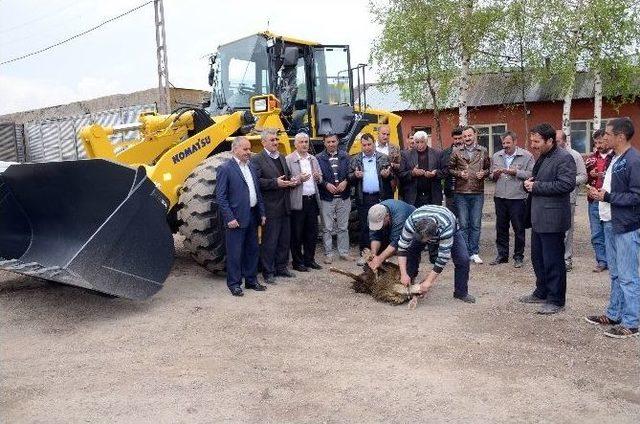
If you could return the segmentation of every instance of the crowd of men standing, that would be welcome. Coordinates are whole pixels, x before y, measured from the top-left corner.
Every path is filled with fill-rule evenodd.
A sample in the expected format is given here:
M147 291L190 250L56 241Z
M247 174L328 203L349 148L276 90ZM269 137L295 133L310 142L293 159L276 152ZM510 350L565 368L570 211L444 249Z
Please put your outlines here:
M566 273L572 269L572 245L576 198L582 184L589 182L589 217L596 262L594 272L611 271L612 302L605 315L587 317L588 322L611 326L608 336L623 337L637 335L639 298L638 255L640 244L640 166L637 151L629 145L634 130L629 118L618 118L594 135L595 151L586 161L566 144L566 134L545 123L534 127L528 135L533 154L518 145L518 135L510 131L501 135L503 149L490 156L486 148L478 144L476 129L471 126L453 129L451 146L443 151L430 146L429 136L421 130L411 135L409 148L401 151L389 142L390 130L385 124L379 127L377 140L369 133L360 135L361 152L351 157L340 148L337 135L324 135L324 151L312 156L308 135L299 132L294 139L295 151L284 158L278 151L277 130L264 130L261 135L263 151L251 157L249 140L237 136L232 145L233 158L218 169L217 201L227 228L227 285L234 296L243 296L242 281L247 289L262 291L267 288L257 280L258 256L265 284L276 284L276 278L294 278L288 264L299 273L321 268L315 258L320 219L325 265L339 258L351 262L348 226L353 201L359 217L359 251L370 248L373 255L368 264L374 269L391 256L397 254L404 285L415 280L423 251L427 251L434 268L420 285L425 293L433 285L445 264L452 258L455 266L454 297L472 304L476 299L468 293L469 263L483 264L479 249L486 178L495 181L496 256L489 265L505 264L513 257L513 267L521 268L525 259L525 228L531 228L531 260L536 278L536 290L519 300L526 303L543 303L538 313L553 314L563 310L566 294ZM635 255L635 273L614 264L631 264ZM514 233L514 250L510 256L510 226ZM257 226L262 225L261 244L257 242ZM357 265L364 265L366 259L360 255Z

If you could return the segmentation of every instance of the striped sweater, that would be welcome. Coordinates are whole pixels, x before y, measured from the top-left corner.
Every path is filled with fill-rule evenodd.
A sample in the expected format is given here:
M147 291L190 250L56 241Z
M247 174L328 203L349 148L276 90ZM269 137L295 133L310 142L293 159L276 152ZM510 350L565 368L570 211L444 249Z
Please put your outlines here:
M421 237L417 232L415 228L416 223L427 218L434 218L437 223L437 239L433 243L438 243L438 252L433 271L441 273L444 267L451 258L451 251L453 243L453 237L457 229L457 222L454 214L445 207L434 205L425 205L415 210L406 220L398 245L398 256L406 256L408 248L414 240L420 242Z

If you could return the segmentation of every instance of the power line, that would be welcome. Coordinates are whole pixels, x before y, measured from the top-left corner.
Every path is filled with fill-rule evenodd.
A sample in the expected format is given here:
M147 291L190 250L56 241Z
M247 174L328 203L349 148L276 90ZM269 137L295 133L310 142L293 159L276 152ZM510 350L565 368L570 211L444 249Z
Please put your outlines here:
M109 23L127 15L142 8L147 5L153 2L153 0L151 0L142 4L119 15L109 19L89 29L74 35L66 39L44 48L31 52L27 54L4 61L0 62L0 66L4 65L24 59L44 52L61 45L85 35Z

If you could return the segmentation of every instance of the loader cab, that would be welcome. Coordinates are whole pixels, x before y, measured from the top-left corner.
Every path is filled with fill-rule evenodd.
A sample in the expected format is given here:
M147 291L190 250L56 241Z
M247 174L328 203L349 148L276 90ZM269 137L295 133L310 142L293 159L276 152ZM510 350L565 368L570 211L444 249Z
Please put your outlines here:
M345 45L325 45L274 35L270 33L260 33L220 46L213 59L209 80L212 90L210 111L214 116L242 109L249 109L249 99L253 96L272 93L279 99L281 104L280 118L288 134L292 136L301 131L307 132L316 146L327 133L339 135L341 149L348 149L358 133L367 122L354 110L353 71L350 65L349 47Z

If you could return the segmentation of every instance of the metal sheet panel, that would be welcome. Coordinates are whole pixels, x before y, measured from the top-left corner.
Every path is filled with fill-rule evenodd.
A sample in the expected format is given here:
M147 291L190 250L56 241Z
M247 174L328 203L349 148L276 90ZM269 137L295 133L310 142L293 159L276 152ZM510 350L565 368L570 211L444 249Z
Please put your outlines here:
M12 123L8 124L0 124L0 161L7 161L13 162L18 161L17 143L16 139L15 128L15 124Z
M64 161L81 159L87 157L82 141L77 136L79 130L85 126L94 123L106 126L112 126L136 122L139 114L144 111L156 111L156 104L145 104L104 111L87 115L29 122L25 125L24 130L27 136L27 155L30 161L37 162ZM110 139L113 143L139 138L139 131L129 131L117 134Z

